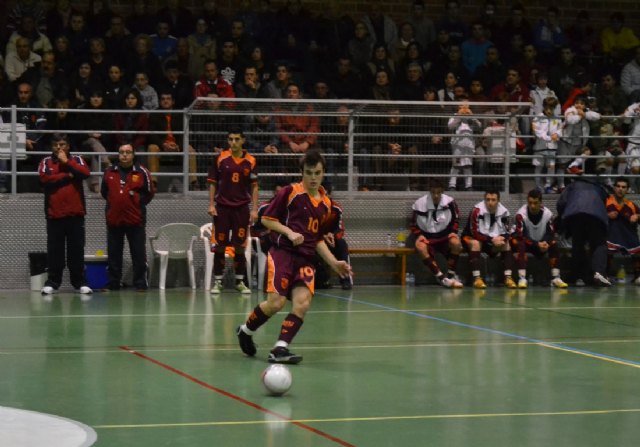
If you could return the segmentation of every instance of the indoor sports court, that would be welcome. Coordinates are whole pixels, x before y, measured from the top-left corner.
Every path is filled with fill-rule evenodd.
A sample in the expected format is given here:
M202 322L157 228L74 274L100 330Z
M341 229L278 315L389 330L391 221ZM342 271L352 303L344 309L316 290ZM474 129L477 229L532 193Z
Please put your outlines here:
M258 357L246 359L237 347L235 329L262 296L257 291L247 297L227 291L216 298L201 290L171 289L165 291L100 293L84 298L69 291L46 298L35 292L0 290L0 446L46 445L50 447L103 446L450 446L633 446L640 437L640 288L620 284L609 289L577 288L559 290L538 286L521 291L498 288L449 290L438 287L358 286L351 291L319 290L292 350L304 356L303 363L289 367L293 375L293 388L281 398L267 395L259 377L268 364L265 359L282 321L277 316L257 332ZM25 431L23 417L47 418L53 417ZM46 443L28 443L36 439L46 439Z

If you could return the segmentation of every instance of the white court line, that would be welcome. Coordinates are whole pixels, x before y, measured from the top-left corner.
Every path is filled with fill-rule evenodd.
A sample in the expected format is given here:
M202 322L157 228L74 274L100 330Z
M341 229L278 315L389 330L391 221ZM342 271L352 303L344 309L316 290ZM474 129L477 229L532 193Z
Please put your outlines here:
M315 346L296 345L296 349L312 351L331 350L366 349L412 348L449 347L453 348L464 347L507 346L519 345L526 346L539 346L540 343L522 341L520 342L446 342L391 344L371 344L363 345L359 344ZM113 353L122 353L121 349L115 347L106 349L68 350L30 350L0 351L0 355L66 355L70 354L81 355ZM235 352L239 349L235 346L213 346L191 347L157 347L135 346L136 349L142 349L146 352L175 352L179 353L186 352L212 351ZM546 343L567 344L609 344L632 343L640 343L640 337L636 339L590 340L563 340L549 341Z
M619 310L640 309L640 306L626 306L612 307L590 306L554 307L515 307L504 304L510 307L473 308L423 308L390 310L382 309L372 309L354 310L350 309L338 310L311 310L307 313L316 314L369 313L427 312L434 313L441 312L484 312L488 311L517 312L543 310L559 311L564 310ZM234 312L216 313L211 312L207 313L203 313L129 314L96 314L74 315L41 315L37 316L29 315L0 316L0 320L33 319L85 318L142 318L175 317L188 317L211 316L219 317L232 316L246 316L248 312Z

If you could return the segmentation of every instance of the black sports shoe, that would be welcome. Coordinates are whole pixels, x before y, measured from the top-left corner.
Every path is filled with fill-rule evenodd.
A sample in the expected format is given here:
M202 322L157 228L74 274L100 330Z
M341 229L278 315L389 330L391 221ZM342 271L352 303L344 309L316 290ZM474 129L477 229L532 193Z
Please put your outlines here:
M290 352L286 347L277 347L270 351L268 358L269 363L294 364L298 364L302 361L303 357Z
M253 341L252 336L247 334L243 330L242 332L241 326L238 326L237 331L238 342L243 353L250 357L254 357L257 351L256 346Z

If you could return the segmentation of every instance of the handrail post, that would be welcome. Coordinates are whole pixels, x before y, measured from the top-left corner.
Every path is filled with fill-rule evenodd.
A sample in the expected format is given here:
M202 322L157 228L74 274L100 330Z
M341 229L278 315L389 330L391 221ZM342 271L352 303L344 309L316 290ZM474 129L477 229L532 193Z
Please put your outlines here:
M187 109L183 109L183 186L183 195L187 195L190 187L189 178L190 178L189 165L190 167L189 160L190 155L189 146L189 122L190 124L189 116L186 110Z
M11 184L12 196L17 196L17 107L15 104L11 106L11 129L10 142L11 164Z

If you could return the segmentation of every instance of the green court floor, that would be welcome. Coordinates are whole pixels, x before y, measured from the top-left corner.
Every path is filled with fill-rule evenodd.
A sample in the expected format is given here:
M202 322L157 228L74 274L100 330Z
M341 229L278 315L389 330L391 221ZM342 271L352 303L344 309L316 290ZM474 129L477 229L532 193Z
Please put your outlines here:
M479 291L468 288L454 291L431 286L403 288L393 286L357 287L350 292L334 289L319 291L302 329L291 348L305 357L302 363L291 367L294 387L283 397L269 397L262 388L259 375L267 365L265 358L278 333L282 316L277 316L257 333L258 355L250 360L238 351L234 329L262 297L257 292L247 298L229 291L214 299L202 290L171 289L164 292L94 294L90 299L63 292L48 299L35 292L0 291L0 406L51 414L88 425L98 434L96 446L449 446L564 446L636 446L640 437L640 288L621 285L605 290L578 288L560 291L541 286L518 292L495 288Z

